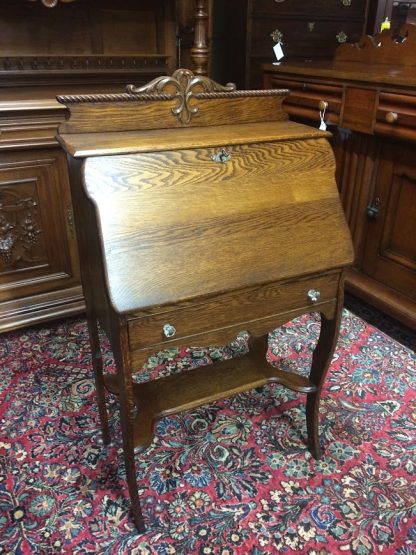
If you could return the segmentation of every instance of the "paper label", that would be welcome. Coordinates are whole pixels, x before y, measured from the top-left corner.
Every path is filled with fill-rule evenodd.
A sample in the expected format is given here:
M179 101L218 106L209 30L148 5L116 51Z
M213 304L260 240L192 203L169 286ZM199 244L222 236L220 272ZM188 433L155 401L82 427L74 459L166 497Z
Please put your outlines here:
M277 61L280 61L284 56L284 55L281 43L279 42L275 44L275 45L273 48Z

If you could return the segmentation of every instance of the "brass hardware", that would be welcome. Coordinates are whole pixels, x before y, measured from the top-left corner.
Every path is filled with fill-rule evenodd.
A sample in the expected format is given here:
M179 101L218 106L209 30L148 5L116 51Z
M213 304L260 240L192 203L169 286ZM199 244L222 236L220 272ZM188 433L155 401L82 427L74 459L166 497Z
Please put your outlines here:
M275 43L283 43L282 38L283 40L283 34L280 30L276 29L270 34L270 36Z
M230 153L225 150L225 148L221 148L216 154L211 157L212 160L219 163L225 163L229 161L232 157Z
M319 300L321 295L319 290L312 289L308 291L307 296L310 302L315 303Z
M388 112L387 114L386 112L385 119L386 121L391 124L397 121L398 117L398 114L394 112Z
M352 2L352 0L340 0L343 6L347 7L351 6Z
M380 211L380 207L381 201L379 197L376 197L372 203L368 205L366 209L367 217L371 219L376 219L378 216Z
M314 30L315 26L315 22L308 22L308 26L309 32L312 32Z
M326 110L327 109L329 105L327 101L321 100L318 105L320 111Z
M348 36L344 31L340 31L336 36L338 43L344 43L347 41L348 37Z
M163 325L163 334L168 338L174 337L176 333L176 328L172 325L168 323Z

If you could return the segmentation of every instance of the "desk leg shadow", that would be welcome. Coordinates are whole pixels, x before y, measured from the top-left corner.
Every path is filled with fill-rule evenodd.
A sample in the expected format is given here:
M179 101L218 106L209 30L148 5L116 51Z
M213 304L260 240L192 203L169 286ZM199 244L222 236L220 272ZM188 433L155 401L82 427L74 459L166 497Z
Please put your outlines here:
M115 360L118 371L116 375L111 374L103 375L103 366L99 348L97 324L95 320L89 322L90 337L96 381L98 402L103 436L106 443L110 441L107 413L105 407L105 389L119 396L123 450L126 469L126 476L135 524L139 532L144 532L145 528L139 500L134 459L134 455L145 450L152 441L156 422L167 415L175 414L270 383L279 383L294 391L306 394L306 417L308 437L308 447L314 458L318 459L321 455L319 436L319 406L321 390L337 342L341 310L333 319L328 319L321 313L321 331L312 359L311 369L309 377L281 370L269 364L266 359L268 344L268 335L249 337L249 352L244 356L216 363L178 374L139 384L132 382L129 358L127 335L122 330L113 348Z

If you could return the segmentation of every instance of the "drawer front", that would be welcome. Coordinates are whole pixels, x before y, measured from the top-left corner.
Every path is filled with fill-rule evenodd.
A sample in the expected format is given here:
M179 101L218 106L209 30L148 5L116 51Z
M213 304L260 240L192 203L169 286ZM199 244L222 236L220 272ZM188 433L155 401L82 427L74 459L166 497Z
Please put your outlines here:
M307 279L303 279L287 283L273 284L217 296L197 305L172 307L165 311L136 318L129 321L130 348L134 350L157 344L167 343L191 336L241 324L241 329L250 322L263 319L296 309L319 310L319 306L326 302L334 300L337 296L340 274L338 272ZM314 300L313 291L319 292L318 299Z
M353 0L349 3L348 0L254 0L252 11L253 14L273 14L281 16L286 15L293 16L294 12L298 16L306 16L318 19L319 17L329 19L339 18L345 20L358 18L364 21L366 10L366 2Z
M389 93L380 93L378 107L376 113L376 117L375 132L380 134L412 140L416 140L416 96L404 95Z
M270 35L277 29L282 35L283 50L286 58L307 59L317 58L326 59L331 58L334 51L341 42L357 42L361 35L362 26L353 21L335 21L287 19L278 17L253 19L251 52L251 56L269 56L266 62L270 62L274 58L273 47L275 43Z
M291 115L309 118L319 123L319 112L321 108L321 103L326 103L325 120L327 122L335 124L339 123L342 104L343 90L342 86L329 85L318 83L311 83L304 79L298 79L289 77L285 75L281 76L277 73L271 77L271 82L272 88L286 88L290 90L289 96L285 99L284 104L285 110Z

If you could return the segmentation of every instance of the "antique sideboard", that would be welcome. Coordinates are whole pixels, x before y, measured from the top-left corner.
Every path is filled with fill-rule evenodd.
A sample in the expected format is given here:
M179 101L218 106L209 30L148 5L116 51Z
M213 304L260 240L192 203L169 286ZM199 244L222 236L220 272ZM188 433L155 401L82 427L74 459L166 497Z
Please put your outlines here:
M81 312L84 306L66 158L56 140L57 126L67 117L66 108L55 101L56 94L109 93L123 92L126 82L145 83L154 77L175 70L180 58L192 58L196 73L206 73L208 61L207 34L207 0L163 0L47 0L0 0L0 332ZM183 36L192 48L180 48L178 42ZM184 27L190 32L181 34Z
M408 24L401 29L400 37L393 37L388 30L374 37L363 37L359 43L340 45L332 62L288 63L264 66L264 88L285 87L291 90L284 107L293 119L319 126L322 116L333 135L332 143L337 161L337 179L343 205L353 238L356 255L354 266L346 275L346 289L416 330L416 165L415 154L416 132L416 27Z
M134 456L150 444L157 419L274 381L305 395L309 449L315 457L321 456L318 432L320 392L337 340L343 300L343 269L353 261L352 244L336 187L334 159L326 132L289 121L281 105L287 90L237 91L233 85L221 86L207 78L197 77L187 70L179 70L170 77L161 77L142 87L129 86L127 94L62 96L58 100L69 107L70 119L59 126L59 141L67 151L86 305L103 436L107 443L110 439L105 400L106 390L119 396L124 459L135 524L141 532L145 528L138 497ZM131 374L139 371L151 354L178 345L211 345L228 343L241 330L249 331L248 355L140 384L133 381ZM321 313L321 331L308 377L271 366L266 359L268 332L301 314L310 312ZM107 334L115 357L117 374L104 374L97 322Z

